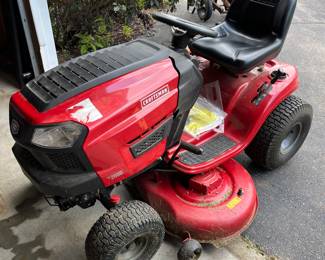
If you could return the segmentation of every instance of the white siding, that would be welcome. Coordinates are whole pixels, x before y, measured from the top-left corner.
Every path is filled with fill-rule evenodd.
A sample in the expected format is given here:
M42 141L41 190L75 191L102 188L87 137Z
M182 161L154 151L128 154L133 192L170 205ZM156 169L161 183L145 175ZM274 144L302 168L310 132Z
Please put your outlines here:
M40 54L41 54L44 71L46 71L58 65L58 61L55 44L53 34L50 17L48 7L47 0L30 0L30 4L33 18L37 36L40 47Z

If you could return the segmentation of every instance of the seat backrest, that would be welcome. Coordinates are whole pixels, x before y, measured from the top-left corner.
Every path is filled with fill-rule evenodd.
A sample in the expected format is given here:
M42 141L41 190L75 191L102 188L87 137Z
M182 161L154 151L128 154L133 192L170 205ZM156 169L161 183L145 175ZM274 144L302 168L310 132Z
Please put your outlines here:
M292 20L296 5L297 0L234 0L230 8L226 18L226 21L237 28L236 29L254 37L263 37L272 34L283 40L286 36Z

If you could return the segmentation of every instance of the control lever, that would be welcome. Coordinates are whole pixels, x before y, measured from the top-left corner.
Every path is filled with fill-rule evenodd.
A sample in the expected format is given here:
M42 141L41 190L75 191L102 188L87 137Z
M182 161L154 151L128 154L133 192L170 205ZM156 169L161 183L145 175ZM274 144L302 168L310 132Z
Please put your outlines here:
M182 141L181 142L179 147L197 155L201 155L203 153L203 149L197 146L190 143L189 143Z
M268 94L272 89L274 84L279 80L282 80L286 78L287 76L287 74L280 68L278 69L273 71L270 76L271 76L271 80L270 83L265 82L257 91L257 96L255 96L251 102L257 106L261 103L261 102Z
M271 79L272 77L270 84L271 82L271 85L275 84L279 79L285 79L287 75L280 67L279 69L272 72L271 75Z
M201 155L203 153L203 149L197 146L190 143L184 141L180 141L180 143L178 147L172 156L169 162L169 165L173 165L172 164L175 160L177 155L181 149L187 150L188 151L197 155Z

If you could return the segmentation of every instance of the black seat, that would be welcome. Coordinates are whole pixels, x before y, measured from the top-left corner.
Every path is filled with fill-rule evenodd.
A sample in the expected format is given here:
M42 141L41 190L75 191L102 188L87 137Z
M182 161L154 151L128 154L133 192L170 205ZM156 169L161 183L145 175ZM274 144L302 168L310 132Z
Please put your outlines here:
M233 73L245 73L271 59L276 57L282 48L285 39L292 20L296 5L296 0L235 0L231 6L224 22L212 29L218 31L218 36L214 38L208 37L203 37L193 41L189 46L192 52L215 62L222 66Z

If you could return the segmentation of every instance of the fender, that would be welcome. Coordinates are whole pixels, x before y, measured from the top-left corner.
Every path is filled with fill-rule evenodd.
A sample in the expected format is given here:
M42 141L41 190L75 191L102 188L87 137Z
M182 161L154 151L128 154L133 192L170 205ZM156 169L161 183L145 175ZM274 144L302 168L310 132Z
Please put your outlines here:
M195 169L191 166L184 164L179 161L174 162L174 167L183 172L190 174L196 174L208 170L211 165L218 165L239 154L247 147L254 138L269 115L284 99L295 91L298 87L298 73L294 66L277 62L272 60L264 64L263 69L257 68L246 74L235 76L227 72L222 69L218 69L213 66L205 66L202 71L205 81L201 94L207 98L211 102L216 104L219 91L217 88L220 88L220 92L222 96L223 108L227 115L225 122L225 135L237 144L227 151L211 160L195 165ZM271 73L280 68L287 74L285 79L279 80L274 84L269 92L263 100L257 105L252 102L257 95L260 87L265 83L270 83L271 77ZM196 145L200 145L216 135L214 132L209 132L195 139L186 133L183 133L182 140ZM167 156L170 158L175 149L169 151Z

